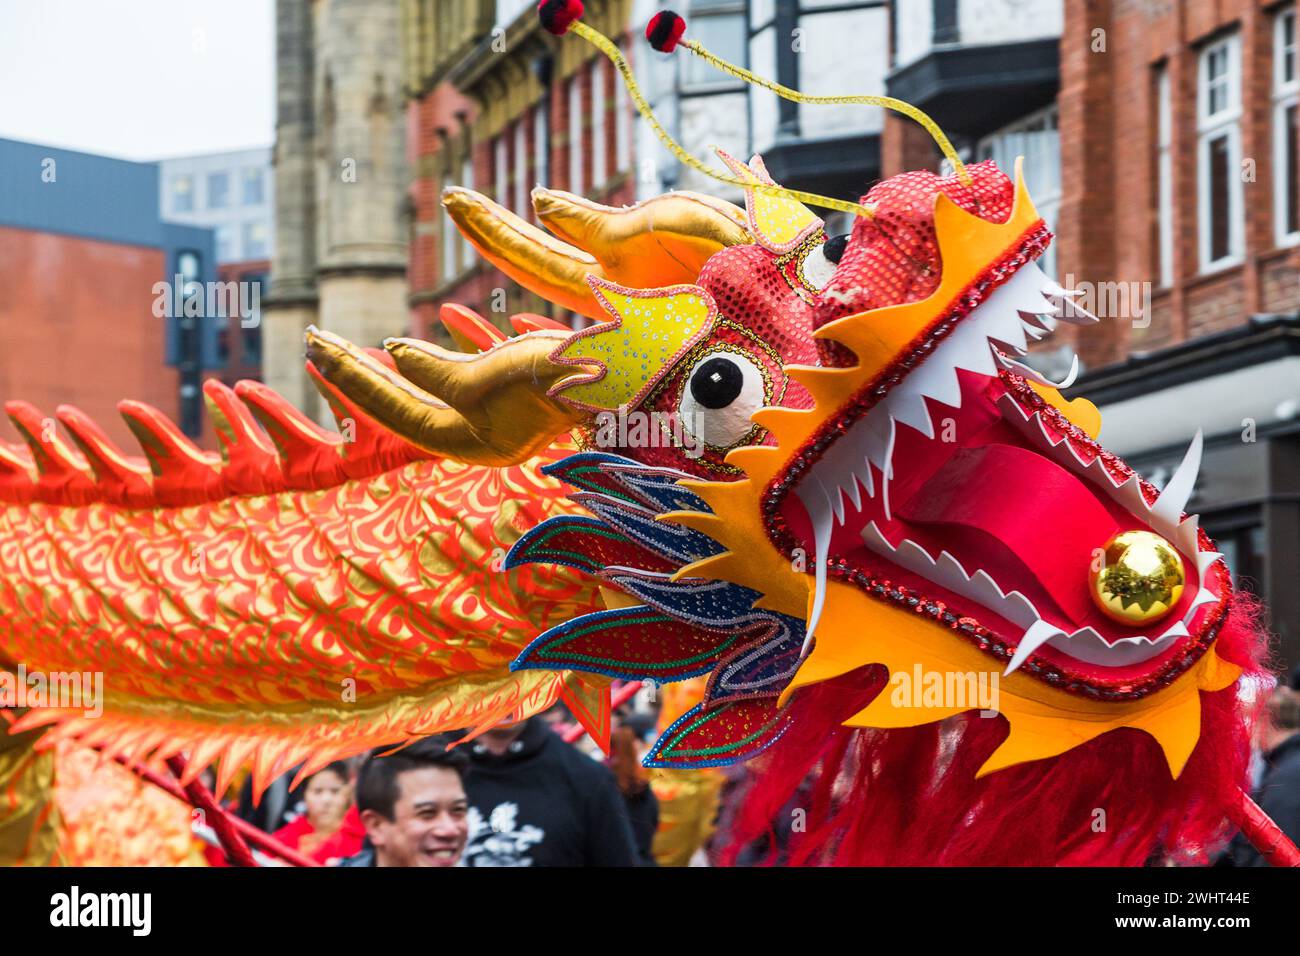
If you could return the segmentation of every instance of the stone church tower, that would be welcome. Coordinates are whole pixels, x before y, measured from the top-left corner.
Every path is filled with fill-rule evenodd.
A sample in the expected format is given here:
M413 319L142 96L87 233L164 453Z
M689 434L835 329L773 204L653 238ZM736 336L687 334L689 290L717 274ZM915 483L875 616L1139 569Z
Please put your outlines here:
M407 253L405 139L399 0L277 0L277 118L274 166L276 181L276 231L271 290L263 311L264 381L317 419L329 416L304 370L302 332L311 323L363 345L376 346L387 336L402 334L408 327L406 272Z

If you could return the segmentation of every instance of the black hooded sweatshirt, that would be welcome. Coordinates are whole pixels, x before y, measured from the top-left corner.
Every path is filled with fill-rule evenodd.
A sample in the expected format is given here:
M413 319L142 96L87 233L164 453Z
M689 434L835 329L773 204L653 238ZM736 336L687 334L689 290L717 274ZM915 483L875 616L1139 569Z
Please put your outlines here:
M480 741L466 744L472 763L465 784L470 806L468 841L464 856L464 866L632 866L637 863L634 841L623 798L610 771L559 738L541 718L533 717L501 757L491 754Z
M1293 842L1300 842L1300 731L1284 740L1265 756L1266 770L1253 798L1263 810ZM1242 834L1237 834L1229 847L1227 864L1243 867L1258 867L1270 865Z

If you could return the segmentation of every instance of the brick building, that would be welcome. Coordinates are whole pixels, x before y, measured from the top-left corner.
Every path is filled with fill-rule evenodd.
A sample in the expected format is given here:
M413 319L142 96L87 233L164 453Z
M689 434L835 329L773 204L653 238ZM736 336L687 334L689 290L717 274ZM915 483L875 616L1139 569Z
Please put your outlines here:
M610 204L631 203L636 197L632 156L630 103L607 59L579 40L564 42L540 29L533 4L511 0L493 5L472 0L407 0L403 3L411 162L414 174L410 192L410 302L413 334L436 339L442 335L436 316L441 303L459 303L475 309L507 329L508 315L523 311L553 315L555 307L509 281L481 259L457 231L439 202L443 188L455 185L476 189L535 224L529 193L536 184L567 190ZM588 3L584 20L627 46L631 0Z
M540 29L532 1L403 0L412 161L410 295L414 334L438 336L437 308L444 301L468 305L502 323L510 311L553 313L552 305L520 289L477 258L439 206L443 187L460 184L477 189L533 222L528 192L539 183L617 206L677 188L707 192L739 203L741 192L680 164L638 117L615 70L600 53L575 38L556 39ZM684 149L718 169L714 145L743 158L761 151L775 177L795 187L855 200L879 174L881 112L870 108L835 109L787 104L685 54L666 56L651 52L643 37L644 25L663 4L652 0L594 0L586 5L585 21L615 40L630 60L650 106ZM884 85L887 12L885 0L770 2L762 0L692 0L676 5L688 19L690 35L733 63L755 66L781 82L811 93L880 93Z
M217 365L215 325L204 316L186 323L182 317L157 316L158 282L172 284L179 273L187 283L215 280L213 230L163 221L159 208L159 172L156 164L131 162L11 140L0 140L0 218L0 398L26 400L50 416L61 403L75 404L94 419L128 452L138 447L116 410L119 399L132 398L154 405L196 437L201 436L199 385L205 371ZM193 390L195 416L185 415L186 398ZM18 437L5 422L0 428L5 441Z
M1084 329L1062 327L1037 360L1043 369L1062 372L1064 352L1077 351L1084 372L1072 392L1093 399L1103 410L1102 440L1158 485L1170 475L1198 427L1205 430L1205 452L1192 506L1243 582L1266 597L1289 664L1300 657L1300 406L1300 193L1296 113L1299 90L1294 3L1253 0L912 0L894 3L889 91L930 111L968 158L995 157L1006 170L1016 154L1025 154L1028 186L1058 237L1047 267L1064 282L1085 290L1103 322ZM882 152L885 175L939 163L927 136L904 120L887 119Z

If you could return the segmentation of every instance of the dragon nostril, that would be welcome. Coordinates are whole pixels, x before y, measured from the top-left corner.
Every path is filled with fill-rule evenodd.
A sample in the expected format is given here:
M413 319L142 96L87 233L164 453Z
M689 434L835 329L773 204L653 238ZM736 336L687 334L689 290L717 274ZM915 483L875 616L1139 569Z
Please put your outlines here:
M849 238L849 234L843 234L829 238L823 245L823 253L826 259L833 263L839 263L846 249Z

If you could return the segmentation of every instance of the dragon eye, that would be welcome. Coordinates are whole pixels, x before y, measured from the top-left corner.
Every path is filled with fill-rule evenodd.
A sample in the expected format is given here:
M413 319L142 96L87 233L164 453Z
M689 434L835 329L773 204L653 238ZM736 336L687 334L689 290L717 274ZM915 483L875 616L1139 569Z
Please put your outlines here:
M680 411L683 427L703 443L716 447L730 447L749 434L753 427L749 417L765 403L765 383L761 372L754 362L731 351L704 356L692 369L681 399Z
M744 382L744 375L739 366L731 358L715 357L706 360L693 371L689 385L692 396L699 405L709 409L724 408L732 403L741 393Z
M820 292L827 285L834 274L836 267L844 252L848 235L833 237L813 248L805 257L802 266L802 275L807 285L814 291Z

